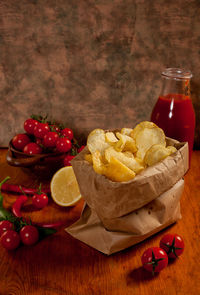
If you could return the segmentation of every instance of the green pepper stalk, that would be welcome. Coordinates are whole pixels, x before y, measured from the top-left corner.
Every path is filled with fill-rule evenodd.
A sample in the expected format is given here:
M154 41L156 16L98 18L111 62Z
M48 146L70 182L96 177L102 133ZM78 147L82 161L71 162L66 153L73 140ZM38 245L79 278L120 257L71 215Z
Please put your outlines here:
M6 220L9 220L13 216L11 212L10 212L4 208L3 207L3 197L1 193L1 188L3 184L4 183L9 179L11 178L8 175L4 180L0 182L0 221L8 219Z

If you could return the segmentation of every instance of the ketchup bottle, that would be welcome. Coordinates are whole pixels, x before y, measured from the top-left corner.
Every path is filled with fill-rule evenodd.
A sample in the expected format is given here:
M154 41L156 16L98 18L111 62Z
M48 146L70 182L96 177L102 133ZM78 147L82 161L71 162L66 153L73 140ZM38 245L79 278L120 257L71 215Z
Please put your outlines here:
M189 161L190 161L193 148L195 128L195 114L192 103L190 95L190 80L192 77L192 73L187 70L176 68L166 68L162 73L163 84L161 92L159 97L153 109L151 116L151 121L157 125L164 130L166 136L177 140L181 142L188 142L189 148Z

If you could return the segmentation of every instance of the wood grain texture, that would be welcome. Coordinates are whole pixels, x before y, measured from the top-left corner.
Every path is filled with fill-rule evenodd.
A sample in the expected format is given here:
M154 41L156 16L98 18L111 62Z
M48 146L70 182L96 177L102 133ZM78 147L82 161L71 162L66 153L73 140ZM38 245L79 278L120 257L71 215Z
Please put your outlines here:
M200 151L194 151L192 157L191 167L185 178L185 186L181 201L182 220L139 244L111 256L104 255L68 235L62 227L55 235L46 238L34 246L22 246L15 251L8 252L0 246L0 295L7 295L78 295L105 295L110 294L117 295L126 294L147 295L151 294L160 295L195 295L200 293L200 258L199 254L200 210ZM159 274L154 277L142 269L140 258L143 252L147 247L156 246L163 235L168 232L181 234L185 242L185 251L179 259L169 263L168 267ZM54 221L61 219L66 220L66 226L71 224L79 218L83 204L82 201L73 208L61 208L51 201L47 207L40 211L33 211L29 200L23 211L24 216L29 216L36 221ZM12 176L10 182L31 187L43 179L26 173L19 168L8 166L5 160L6 150L0 149L0 174L2 179L8 175ZM16 197L15 195L3 193L5 207L10 208ZM46 179L43 183L49 184Z
M135 0L98 0L94 1L60 0L23 0L19 1L11 0L1 0L0 5L0 51L1 55L0 64L0 146L6 146L13 135L23 130L23 121L33 113L49 114L53 118L61 121L73 129L78 137L85 137L93 128L114 129L112 128L133 127L136 123L150 118L151 111L159 95L161 86L160 73L166 67L182 67L190 69L194 75L191 87L193 104L195 108L197 120L195 147L200 149L200 117L199 113L200 73L199 65L200 51L200 4L198 0L172 1L157 0L153 1Z

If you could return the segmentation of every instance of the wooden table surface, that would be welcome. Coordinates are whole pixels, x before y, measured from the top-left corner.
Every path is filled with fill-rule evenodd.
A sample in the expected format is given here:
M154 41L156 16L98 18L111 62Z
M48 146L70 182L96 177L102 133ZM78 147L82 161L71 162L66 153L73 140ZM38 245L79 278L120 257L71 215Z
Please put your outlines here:
M17 250L9 252L0 246L0 295L30 295L34 294L51 295L103 295L140 294L169 295L200 294L200 178L200 151L194 151L192 157L191 166L185 178L185 186L181 201L182 219L175 224L139 244L111 256L107 256L73 238L61 228L55 234L44 239L33 246L21 246ZM159 274L153 277L141 267L141 256L146 248L159 245L159 239L166 233L179 233L185 240L185 250L181 257L172 262ZM58 206L50 200L49 205L42 210L34 211L29 203L23 210L24 216L29 216L35 221L54 221L62 219L66 221L66 228L79 218L83 204L82 200L73 208L63 208ZM10 166L6 163L6 149L0 149L0 177L2 181L7 175L11 177L10 183L33 187L41 181L47 183L49 181L21 169ZM9 209L16 198L16 195L3 193L4 197L4 206Z

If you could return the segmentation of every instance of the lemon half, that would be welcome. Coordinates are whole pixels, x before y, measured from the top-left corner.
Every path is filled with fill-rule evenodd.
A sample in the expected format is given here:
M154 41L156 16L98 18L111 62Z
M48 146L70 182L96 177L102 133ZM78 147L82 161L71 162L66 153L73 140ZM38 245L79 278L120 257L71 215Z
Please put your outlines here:
M58 170L53 176L51 180L50 187L52 199L56 202L55 203L61 206L72 206L74 205L82 198L80 193L78 184L73 170L72 166L67 166Z

